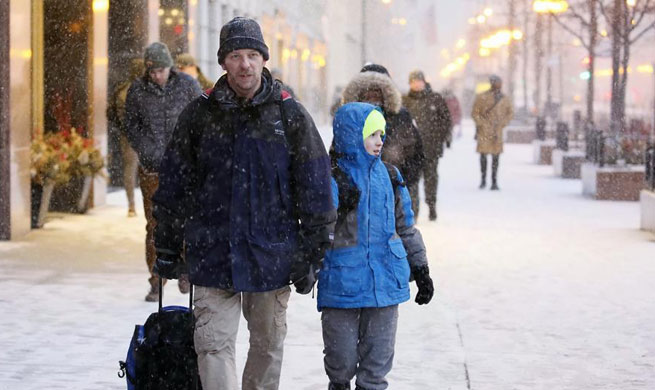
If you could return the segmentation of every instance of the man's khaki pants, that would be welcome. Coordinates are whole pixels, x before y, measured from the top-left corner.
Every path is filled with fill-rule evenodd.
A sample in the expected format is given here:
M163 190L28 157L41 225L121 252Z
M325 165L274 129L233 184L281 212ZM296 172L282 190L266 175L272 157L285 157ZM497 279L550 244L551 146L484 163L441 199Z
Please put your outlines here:
M286 311L291 289L286 286L277 290L258 293L236 293L232 291L196 286L194 299L196 324L194 336L195 349L198 355L198 366L203 390L238 390L235 360L235 346L241 310L248 324L250 346L242 379L242 390L278 390L283 354L283 345L287 330L286 319Z

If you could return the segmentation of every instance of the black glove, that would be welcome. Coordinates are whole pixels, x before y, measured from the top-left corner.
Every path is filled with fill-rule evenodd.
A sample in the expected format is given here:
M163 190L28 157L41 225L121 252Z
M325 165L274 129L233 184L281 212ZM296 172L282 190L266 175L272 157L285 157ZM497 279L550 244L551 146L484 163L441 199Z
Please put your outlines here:
M180 256L167 253L158 252L156 261L153 268L153 272L163 278L168 279L178 279L180 275L187 272L186 267Z
M296 289L296 292L304 295L310 293L317 280L317 275L322 265L303 260L296 260L291 266L290 278Z
M429 275L429 269L427 265L422 266L412 270L412 274L416 282L418 288L418 292L414 301L420 305L426 304L430 302L432 298L434 293L434 289L433 282Z

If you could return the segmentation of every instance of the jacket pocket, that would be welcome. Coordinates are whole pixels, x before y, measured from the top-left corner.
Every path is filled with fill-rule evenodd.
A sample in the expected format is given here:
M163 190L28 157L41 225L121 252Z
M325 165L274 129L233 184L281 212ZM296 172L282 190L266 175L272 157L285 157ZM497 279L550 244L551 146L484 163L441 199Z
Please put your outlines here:
M407 260L407 253L401 240L397 239L395 240L389 241L389 246L392 257L391 255L392 268L396 278L397 284L399 288L407 288L409 283L410 273L409 264Z
M334 250L326 255L324 269L327 275L327 290L330 295L345 296L355 296L365 290L368 286L370 277L366 264L366 254L360 247Z
M249 157L250 161L249 166L250 233L257 239L272 243L279 243L287 240L291 230L291 190L289 185L288 162L288 151L284 145L260 139L250 139L253 152Z

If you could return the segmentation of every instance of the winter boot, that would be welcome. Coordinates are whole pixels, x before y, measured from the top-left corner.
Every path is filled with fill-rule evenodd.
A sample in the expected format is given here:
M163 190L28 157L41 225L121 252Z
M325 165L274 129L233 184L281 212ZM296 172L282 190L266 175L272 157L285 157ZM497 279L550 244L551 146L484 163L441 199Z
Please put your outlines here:
M429 220L431 221L435 221L437 218L436 206L434 205L430 205L429 208Z
M480 158L481 176L481 183L479 187L480 189L484 189L486 186L486 182L487 162L487 158L485 154L480 154Z
M328 390L351 390L350 383L343 384L339 384L332 382L330 382L329 385Z
M499 163L499 156L497 155L493 155L492 158L492 185L490 189L493 190L499 190L499 188L497 184L497 178Z
M159 298L159 284L157 280L155 280L155 283L151 282L151 288L147 295L145 297L145 301L150 302L158 302Z
M190 289L190 285L189 278L188 274L181 274L178 279L178 286L179 290L182 294L186 294L189 293Z

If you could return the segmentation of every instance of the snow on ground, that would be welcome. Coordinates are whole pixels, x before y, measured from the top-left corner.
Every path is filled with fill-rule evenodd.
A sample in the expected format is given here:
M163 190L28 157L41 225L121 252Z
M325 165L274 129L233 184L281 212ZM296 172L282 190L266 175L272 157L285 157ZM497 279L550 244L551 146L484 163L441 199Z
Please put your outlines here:
M405 390L424 389L655 389L655 275L654 236L638 231L639 207L637 202L603 202L582 198L580 181L555 178L550 167L532 165L530 145L507 145L500 166L500 193L477 189L479 174L472 127L468 122L462 138L456 140L440 164L439 222L427 222L426 206L422 203L419 224L426 243L437 294L431 305L418 307L413 301L401 305L395 364L389 377L390 389ZM118 359L123 361L134 324L143 322L156 305L142 301L148 288L143 255L145 218L127 218L124 193L118 191L109 195L109 205L92 210L86 215L53 214L44 229L34 231L24 239L0 244L0 389L125 389L124 380L117 377ZM314 298L294 294L288 307L289 327L280 389L318 390L328 387L322 364L322 337ZM242 370L247 350L247 328L242 321L237 346L238 368ZM187 300L171 282L165 289L165 304L185 304ZM322 134L329 134L329 128L321 127Z

